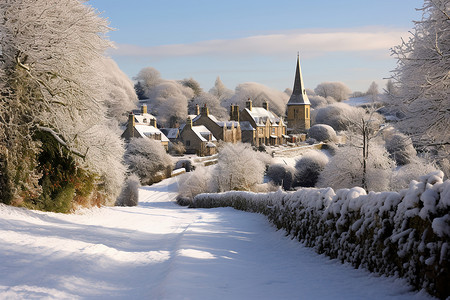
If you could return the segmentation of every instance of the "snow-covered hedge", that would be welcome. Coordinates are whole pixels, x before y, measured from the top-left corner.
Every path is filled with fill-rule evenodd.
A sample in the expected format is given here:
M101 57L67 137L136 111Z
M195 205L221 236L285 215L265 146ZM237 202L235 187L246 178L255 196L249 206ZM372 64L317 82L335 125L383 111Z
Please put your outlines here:
M303 242L306 246L315 248L317 252L351 263L354 267L363 267L373 272L404 277L417 289L426 289L430 294L444 299L450 295L450 269L449 265L450 251L450 180L443 181L443 173L439 171L422 177L417 181L411 181L409 188L398 192L371 192L367 194L362 188L342 189L335 191L331 188L313 189L303 189L290 193L279 191L273 193L259 194L235 191L218 194L199 194L192 200L191 207L209 208L214 207L233 207L237 209L265 214L278 228L286 229L287 233Z

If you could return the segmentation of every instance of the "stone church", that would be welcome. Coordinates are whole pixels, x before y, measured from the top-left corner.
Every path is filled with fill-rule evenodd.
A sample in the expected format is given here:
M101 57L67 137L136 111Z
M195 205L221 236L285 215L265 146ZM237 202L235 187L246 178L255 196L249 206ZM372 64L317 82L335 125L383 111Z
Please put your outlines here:
M309 100L304 86L303 79L301 71L299 55L298 54L297 60L293 91L291 96L287 104L287 129L289 134L294 134L305 133L310 127L310 108L311 104Z

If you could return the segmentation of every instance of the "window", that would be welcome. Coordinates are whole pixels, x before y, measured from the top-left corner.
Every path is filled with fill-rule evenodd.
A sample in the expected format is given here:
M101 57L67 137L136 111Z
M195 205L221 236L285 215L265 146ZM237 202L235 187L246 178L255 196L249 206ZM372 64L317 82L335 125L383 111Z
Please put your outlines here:
M309 109L307 106L306 111L306 118L309 118Z
M275 132L275 128L272 128L272 135L273 135L277 134Z
M188 146L189 148L190 144L190 140L186 140L186 146Z

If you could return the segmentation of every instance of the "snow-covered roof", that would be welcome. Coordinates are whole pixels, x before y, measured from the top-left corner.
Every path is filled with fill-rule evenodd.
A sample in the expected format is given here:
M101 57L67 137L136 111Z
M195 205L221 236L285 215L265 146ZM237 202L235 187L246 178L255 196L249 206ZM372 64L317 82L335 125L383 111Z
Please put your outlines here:
M245 109L253 119L254 120L256 124L260 124L262 125L266 123L267 119L268 119L274 124L278 122L279 122L280 118L275 115L271 112L261 107L254 107L250 110L246 108Z
M174 139L178 138L179 133L179 129L177 128L161 128L160 130L170 139Z
M219 122L218 119L213 115L209 114L206 116L204 116L210 118L212 121L217 123ZM203 114L198 114L200 115L196 115L192 120L194 122L199 119L202 115Z
M197 136L203 141L209 141L209 137L211 137L211 141L217 141L217 140L211 132L203 125L198 125L200 126L192 126L192 129Z
M239 123L240 122L234 121L219 121L215 123L217 124L221 127L225 127L225 125L227 129L231 129L233 126L234 128L238 127Z
M141 124L149 124L149 123L151 119L155 119L157 118L152 115L147 113L143 114L136 114L134 115L136 123Z
M145 137L152 138L156 135L160 135L161 137L161 141L164 142L168 142L169 140L159 129L152 126L146 125L141 125L137 124L136 126L135 124L135 128L141 136L141 137Z

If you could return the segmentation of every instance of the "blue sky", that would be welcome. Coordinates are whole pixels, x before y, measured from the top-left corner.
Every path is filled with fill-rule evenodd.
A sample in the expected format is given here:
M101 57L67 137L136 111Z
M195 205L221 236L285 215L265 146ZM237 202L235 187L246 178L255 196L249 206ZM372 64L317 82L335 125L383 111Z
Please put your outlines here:
M342 81L354 91L365 91L373 80L384 88L383 78L390 77L390 71L396 67L396 60L390 56L389 48L399 44L402 37L407 38L409 30L413 28L413 20L420 20L422 11L415 11L423 5L423 0L322 0L310 1L302 0L216 1L194 0L190 1L136 0L90 0L90 4L109 19L111 27L117 30L110 32L110 39L116 43L117 48L109 53L123 71L132 79L143 67L153 67L160 71L163 78L170 79L195 78L205 90L210 90L218 75L227 87L233 89L241 82L257 82L279 90L292 87L294 78L296 55L300 52L303 75L306 87L314 89L321 81Z

